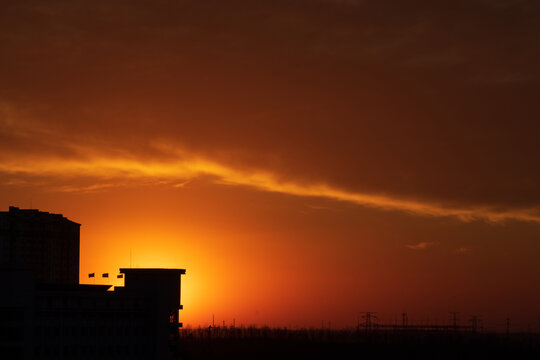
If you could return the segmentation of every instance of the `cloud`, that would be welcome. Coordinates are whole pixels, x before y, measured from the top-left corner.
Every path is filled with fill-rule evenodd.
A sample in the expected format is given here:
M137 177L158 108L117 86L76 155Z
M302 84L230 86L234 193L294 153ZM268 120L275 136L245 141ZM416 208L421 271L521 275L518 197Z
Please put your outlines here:
M420 242L416 244L406 245L406 247L412 250L425 250L432 247L436 246L438 244L435 242Z
M465 247L460 247L456 249L455 252L459 254L469 254L472 250L471 248Z
M134 158L125 158L102 155L91 155L85 158L71 159L32 156L27 158L3 159L0 163L0 172L14 176L54 177L72 180L81 177L97 178L97 184L80 187L68 186L56 188L60 191L94 191L106 189L114 184L125 185L127 180L133 183L169 183L173 187L182 186L191 179L203 176L211 176L215 183L228 185L253 187L262 191L274 192L305 197L320 197L388 211L398 211L421 216L454 217L463 221L484 220L494 222L513 220L535 222L540 223L540 215L536 209L511 209L503 210L484 207L452 207L420 200L408 199L395 196L349 191L329 184L313 182L300 182L281 180L279 175L268 170L254 169L241 169L209 159L187 153L182 150L165 147L169 152L169 158L174 160L145 160ZM421 249L432 243L422 243L408 248ZM109 184L103 184L103 180L108 180ZM90 154L96 150L88 149Z
M64 191L82 190L97 191L95 184L130 182L180 184L199 176L211 176L216 182L308 197L322 197L379 209L428 216L452 216L468 222L477 219L497 222L507 220L538 221L540 201L540 169L532 165L540 162L537 137L540 109L537 105L540 51L535 45L540 29L537 1L455 1L443 12L435 1L419 1L409 5L402 1L235 1L212 4L179 1L168 5L137 1L130 3L98 1L90 8L84 2L60 0L49 6L32 2L6 7L0 14L0 47L5 50L0 58L0 169L14 181L30 181L32 177L48 176L67 179ZM80 176L94 177L94 183L76 184ZM168 143L169 147L154 146L156 141Z
M65 192L69 193L73 192L84 193L93 193L105 191L106 189L110 189L119 186L119 184L111 183L107 183L101 184L97 183L95 184L78 186L76 185L65 185L55 186L51 188L52 191Z

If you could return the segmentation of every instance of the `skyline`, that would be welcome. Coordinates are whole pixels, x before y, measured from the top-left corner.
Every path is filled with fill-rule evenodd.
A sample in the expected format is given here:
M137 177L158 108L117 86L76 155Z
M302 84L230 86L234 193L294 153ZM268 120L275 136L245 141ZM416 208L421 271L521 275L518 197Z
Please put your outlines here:
M0 211L12 206L60 213L81 224L81 282L88 282L87 273L102 274L125 266L187 268L188 274L183 280L184 324L208 324L212 316L245 324L284 326L316 326L329 321L337 327L354 325L359 312L372 311L398 317L406 310L410 319L447 319L452 310L499 320L510 316L518 329L540 317L540 261L540 150L537 139L539 130L540 50L535 44L540 32L540 5L533 1L357 1L353 0L190 2L86 2L58 0L50 3L5 1L0 18L0 78Z

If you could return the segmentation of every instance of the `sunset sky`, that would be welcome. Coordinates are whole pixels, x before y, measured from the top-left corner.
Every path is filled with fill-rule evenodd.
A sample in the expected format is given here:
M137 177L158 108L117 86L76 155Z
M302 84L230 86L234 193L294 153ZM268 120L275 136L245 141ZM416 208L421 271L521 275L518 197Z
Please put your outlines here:
M361 311L377 311L382 321L394 322L406 310L411 321L447 323L450 311L458 311L464 325L472 314L482 315L486 326L498 330L509 315L515 327L540 329L540 4L537 0L446 0L434 1L369 0L87 1L5 1L0 4L0 211L6 211L10 205L59 213L81 224L81 282L92 283L88 272L116 274L119 267L131 266L185 268L182 287L183 324L207 326L215 313L216 322L285 326L354 326Z

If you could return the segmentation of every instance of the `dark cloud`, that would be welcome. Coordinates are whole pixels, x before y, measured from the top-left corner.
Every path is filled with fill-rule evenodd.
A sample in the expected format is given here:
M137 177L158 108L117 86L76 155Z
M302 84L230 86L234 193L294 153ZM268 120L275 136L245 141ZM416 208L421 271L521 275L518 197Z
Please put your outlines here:
M83 157L72 146L86 144L97 149L149 159L168 156L151 145L161 140L236 167L267 169L286 179L323 182L348 190L426 200L462 206L536 207L540 200L537 135L540 110L538 106L540 49L536 44L540 31L540 8L536 1L208 1L187 2L151 1L27 1L5 2L0 18L0 101L10 113L2 112L0 135L2 151L17 154L67 153Z

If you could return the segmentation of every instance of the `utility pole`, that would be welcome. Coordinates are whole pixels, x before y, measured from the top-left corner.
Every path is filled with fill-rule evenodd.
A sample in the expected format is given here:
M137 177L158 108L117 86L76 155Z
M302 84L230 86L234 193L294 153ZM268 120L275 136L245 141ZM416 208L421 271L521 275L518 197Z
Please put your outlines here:
M402 315L402 328L405 329L408 325L408 317L406 312L403 312Z
M458 316L459 312L450 312L450 313L452 316L452 326L455 332L457 330Z

